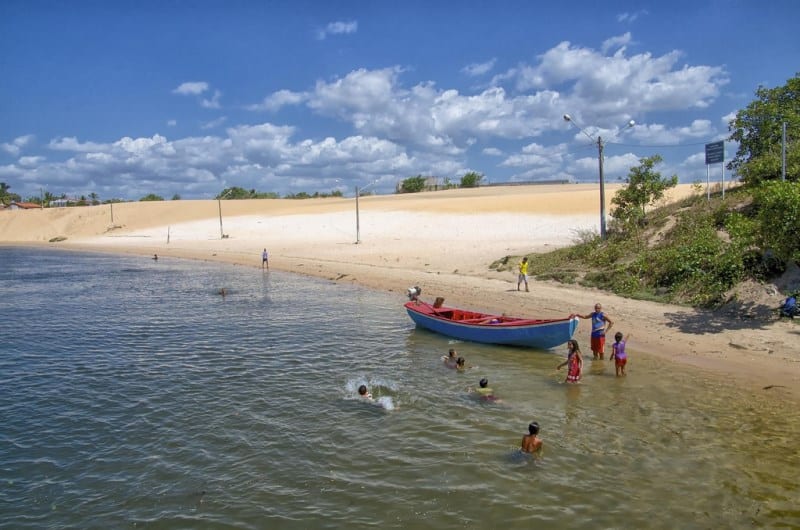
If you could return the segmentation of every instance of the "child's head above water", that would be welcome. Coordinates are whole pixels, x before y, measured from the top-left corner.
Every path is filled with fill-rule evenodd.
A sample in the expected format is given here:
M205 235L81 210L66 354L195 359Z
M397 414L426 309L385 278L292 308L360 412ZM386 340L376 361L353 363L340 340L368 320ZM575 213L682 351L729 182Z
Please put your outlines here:
M538 423L534 421L529 424L529 434L534 435L538 434L539 430L539 425Z
M486 378L482 378L479 383L480 387L482 388L486 388L488 385L488 379Z
M358 390L359 395L364 396L367 394L367 389L366 385L361 384Z

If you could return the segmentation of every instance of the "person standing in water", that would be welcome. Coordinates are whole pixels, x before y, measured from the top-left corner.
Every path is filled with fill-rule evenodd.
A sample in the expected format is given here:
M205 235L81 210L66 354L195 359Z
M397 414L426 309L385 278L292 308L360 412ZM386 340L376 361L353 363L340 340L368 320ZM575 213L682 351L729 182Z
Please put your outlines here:
M615 335L615 341L612 347L612 354L609 360L614 360L615 364L616 375L617 377L626 375L625 371L625 367L627 363L627 355L625 349L627 340L630 338L630 334L625 338L621 332L617 332Z
M542 448L543 441L538 438L539 425L536 421L529 423L529 433L523 436L521 444L521 451L528 453L532 453L539 452Z
M568 366L568 373L565 381L569 383L578 383L581 377L582 367L583 363L579 346L576 340L572 339L567 341L568 353L567 359L556 367L558 371L564 366Z
M450 348L447 356L442 357L444 363L446 367L451 368L456 368L457 358L457 354L456 349Z
M265 247L262 252L262 269L266 268L268 271L269 267L268 251L267 251Z
M610 330L613 325L612 320L602 312L602 308L601 304L597 303L594 308L594 312L586 315L573 315L583 319L591 319L591 347L593 354L593 358L603 360L604 358L605 337L606 333Z

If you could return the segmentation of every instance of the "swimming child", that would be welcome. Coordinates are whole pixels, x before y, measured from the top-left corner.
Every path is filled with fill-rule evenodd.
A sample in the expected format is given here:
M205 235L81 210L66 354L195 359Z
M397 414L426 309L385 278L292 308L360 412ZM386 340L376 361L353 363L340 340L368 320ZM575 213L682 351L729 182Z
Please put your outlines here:
M479 388L475 389L475 392L479 394L480 398L485 401L494 402L499 402L500 400L493 394L493 390L488 386L488 379L484 377L479 382Z
M465 363L465 359L463 357L459 356L456 362L456 366L455 366L458 371L462 371L466 370L467 367Z
M538 438L539 424L535 421L529 424L529 433L523 436L521 444L521 451L528 453L532 453L540 451L542 448L542 440Z
M625 338L621 332L617 332L615 335L615 342L612 346L612 354L609 360L613 359L615 363L616 376L626 376L625 367L627 363L627 355L625 349L626 343L630 338L630 334Z
M568 353L567 359L556 367L559 371L563 366L568 365L568 373L565 381L569 383L576 383L580 380L583 363L579 346L576 340L572 339L567 341Z
M368 392L367 386L363 384L359 386L358 392L360 396L361 397L367 399L372 399L372 394Z
M444 364L449 368L457 368L457 354L455 349L451 348L448 353L448 356L442 357Z

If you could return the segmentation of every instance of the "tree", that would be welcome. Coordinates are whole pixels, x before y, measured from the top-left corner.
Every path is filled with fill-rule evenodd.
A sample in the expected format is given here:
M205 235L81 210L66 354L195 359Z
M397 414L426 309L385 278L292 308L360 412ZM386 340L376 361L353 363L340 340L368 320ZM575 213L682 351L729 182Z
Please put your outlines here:
M421 174L416 176L407 178L402 181L399 191L401 193L414 193L423 191L425 189L426 179Z
M177 193L173 195L171 199L172 200L174 201L181 200L181 198L180 194L177 194Z
M161 201L165 200L161 196L151 193L141 198L140 201L144 202L149 201Z
M476 172L472 171L465 174L461 179L461 184L460 184L462 188L469 188L478 187L485 176Z
M729 170L737 171L744 182L752 184L765 180L773 180L781 178L782 168L782 125L786 122L787 135L786 150L786 180L800 180L800 139L797 134L800 130L800 74L796 74L785 85L771 89L760 86L756 91L757 99L738 112L735 118L729 122L730 135L727 140L738 142L739 146L734 158L727 166Z
M10 195L9 190L11 186L4 182L0 182L0 202L7 204L10 202L9 195Z
M91 203L92 205L96 205L100 204L98 194L94 192L90 192L89 196L91 199Z
M611 202L616 207L612 210L611 215L622 222L627 223L643 224L646 220L646 207L652 205L662 198L666 190L676 186L679 178L675 175L668 178L662 178L660 172L654 171L654 166L662 162L662 156L654 155L640 159L640 165L631 168L626 179L627 185L616 193Z

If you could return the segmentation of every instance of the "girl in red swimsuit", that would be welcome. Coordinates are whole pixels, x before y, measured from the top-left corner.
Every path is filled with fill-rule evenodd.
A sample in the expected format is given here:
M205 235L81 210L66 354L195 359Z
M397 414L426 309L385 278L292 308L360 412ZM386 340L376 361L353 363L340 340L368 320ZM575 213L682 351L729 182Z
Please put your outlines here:
M566 382L571 383L576 383L580 380L583 363L579 346L576 340L571 339L567 341L568 353L568 357L564 362L557 366L557 370L559 370L564 366L568 366L568 371L566 379Z

